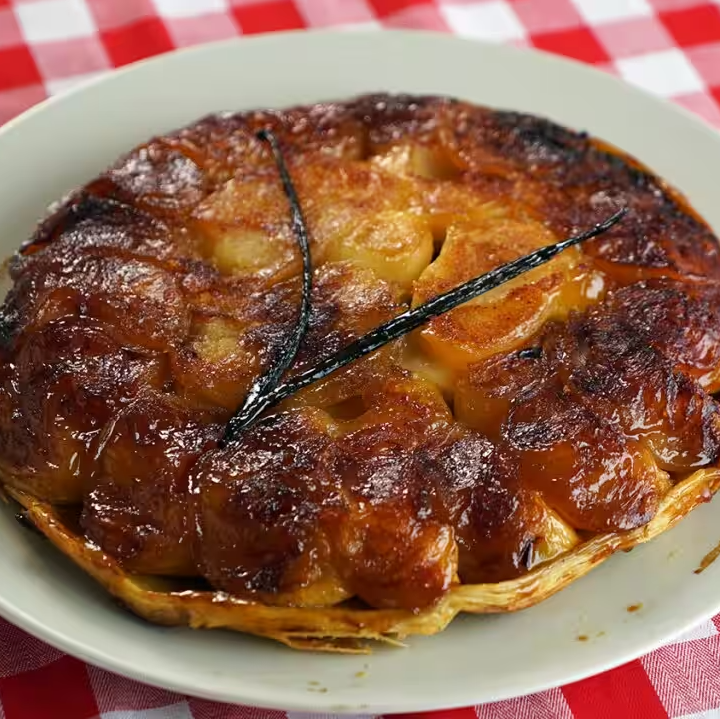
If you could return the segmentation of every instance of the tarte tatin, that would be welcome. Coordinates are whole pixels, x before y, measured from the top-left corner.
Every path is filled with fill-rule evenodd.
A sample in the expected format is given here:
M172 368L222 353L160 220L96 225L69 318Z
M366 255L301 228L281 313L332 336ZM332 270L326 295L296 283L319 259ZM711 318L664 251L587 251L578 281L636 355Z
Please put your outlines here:
M23 516L134 613L160 624L229 628L275 639L302 649L360 651L372 640L391 642L442 630L459 612L507 612L533 605L577 579L612 554L661 534L719 487L720 417L713 393L720 389L720 247L715 236L679 194L638 162L602 142L533 116L485 108L448 98L375 95L291 109L211 115L182 130L149 140L55 207L11 262L12 286L0 314L0 472L5 491L23 506ZM506 263L586 230L624 209L627 214L599 235L468 301L285 396L237 431L228 434L228 421L285 357L293 360L275 383L291 383L378 326ZM311 279L306 333L299 323ZM305 230L310 252L300 251Z

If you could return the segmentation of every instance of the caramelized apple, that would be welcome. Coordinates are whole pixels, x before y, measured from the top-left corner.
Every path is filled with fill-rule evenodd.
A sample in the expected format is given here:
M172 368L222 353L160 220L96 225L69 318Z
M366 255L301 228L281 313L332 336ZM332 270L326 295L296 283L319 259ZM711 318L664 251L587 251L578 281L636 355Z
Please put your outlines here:
M695 379L710 393L720 388L720 287L714 283L699 283L683 282L667 279L654 279L637 283L616 291L603 306L605 312L637 336L642 338L672 362L675 369Z
M136 354L119 347L98 323L85 319L63 317L48 322L40 329L23 337L23 341L16 343L12 361L4 361L0 373L0 421L4 430L0 433L0 465L8 483L51 502L76 503L80 501L97 471L96 448L100 436L113 415L145 388L162 386L165 379L161 361Z
M631 328L617 324L612 317L594 310L586 317L569 324L567 330L548 336L549 361L556 364L565 383L579 393L585 405L620 428L625 434L642 440L665 469L679 471L715 462L720 453L720 420L716 403L693 380L673 370L671 363Z
M556 259L429 322L419 333L427 351L443 364L459 369L498 352L509 350L523 342L527 336L533 334L554 314L562 312L563 292L571 282L573 269L578 259L576 251L568 251ZM486 221L458 224L450 227L439 257L426 271L417 283L413 303L417 305L462 283L554 241L552 234L539 223L492 217Z
M100 466L85 494L81 523L87 537L130 571L151 575L177 575L189 577L195 575L194 551L195 529L189 509L190 491L189 470L200 455L214 445L222 429L211 414L202 418L183 408L166 395L151 393L138 399L116 413L98 440L96 455Z
M667 475L659 470L652 457L642 446L624 437L618 430L592 413L558 382L551 381L532 389L514 400L502 431L509 448L519 453L519 465L521 476L527 485L541 492L547 504L575 528L595 532L625 530L644 524L652 517L669 486Z
M463 583L481 583L502 581L516 576L571 549L579 541L573 529L547 507L539 494L522 483L515 458L477 432L464 430L457 426L442 438L430 439L416 455L416 473L426 487L425 494L437 516L454 527L459 547L459 577Z
M309 409L279 415L252 428L228 448L205 453L191 473L191 492L197 530L199 570L214 586L242 598L259 599L272 604L288 604L326 602L332 604L349 595L343 584L336 580L333 562L336 550L328 540L329 527L344 520L348 511L342 491L333 472L334 447L329 435L331 419L322 411ZM320 588L319 597L312 590L317 584Z
M349 515L338 528L339 535L336 541L341 553L341 564L347 584L355 594L374 606L418 609L432 604L440 598L455 579L457 572L457 548L452 527L442 515L436 517L432 511L431 486L417 470L416 459L421 447L433 436L447 434L452 417L441 395L432 385L414 378L404 378L371 386L363 397L366 411L357 418L338 423L337 459L334 470L341 480L345 496L350 508Z
M467 371L459 377L455 387L454 404L454 412L457 419L470 427L476 428L495 440L499 440L502 424L508 415L512 401L517 397L524 394L535 384L544 380L548 375L550 370L543 360L541 347L529 347L512 353L495 355L482 362L470 365Z
M194 212L193 228L203 252L222 273L237 276L257 276L276 279L286 278L299 271L300 259L290 225L288 205L278 178L266 173L233 179L198 205Z

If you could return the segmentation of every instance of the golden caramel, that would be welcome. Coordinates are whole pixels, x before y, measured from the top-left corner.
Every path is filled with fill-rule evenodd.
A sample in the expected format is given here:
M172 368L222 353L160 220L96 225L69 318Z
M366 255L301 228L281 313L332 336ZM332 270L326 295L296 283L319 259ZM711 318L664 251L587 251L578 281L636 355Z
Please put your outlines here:
M53 506L75 521L51 536L79 562L145 617L170 623L233 626L269 636L356 637L364 624L336 628L360 609L377 618L379 637L437 610L440 629L458 610L495 611L531 604L530 588L513 602L452 604L466 589L530 585L533 577L555 577L549 586L536 583L540 600L615 550L652 536L673 522L668 503L676 494L685 512L714 489L720 449L720 414L712 393L720 389L720 246L710 230L665 183L610 147L541 119L445 99L379 95L291 110L215 115L138 147L55 209L12 260L12 286L0 316L0 468L3 482L43 528ZM226 423L254 381L283 352L299 316L301 263L288 203L270 151L255 135L263 128L276 134L306 217L313 267L310 323L288 378L313 367L384 322L458 285L628 208L627 216L603 235L455 309L284 400L225 447L219 445ZM218 607L227 599L273 612L255 626L198 610L152 609L126 579L187 582ZM283 616L307 610L307 635ZM319 611L334 617L323 635ZM67 550L71 535L85 545Z

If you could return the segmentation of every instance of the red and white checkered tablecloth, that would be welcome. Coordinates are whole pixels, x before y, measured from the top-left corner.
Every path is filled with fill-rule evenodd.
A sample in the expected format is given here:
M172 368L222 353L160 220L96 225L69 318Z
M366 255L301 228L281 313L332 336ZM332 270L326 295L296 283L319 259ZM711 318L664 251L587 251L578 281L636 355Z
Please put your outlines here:
M0 124L44 98L113 68L178 47L245 34L305 27L351 26L434 29L490 41L537 47L594 64L650 91L675 100L720 128L720 0L58 0L0 0ZM525 698L434 714L440 719L720 719L720 615L675 642L639 660L589 680ZM0 719L285 719L287 714L213 703L151 688L95 668L67 656L0 620ZM288 713L286 719L307 719L307 715Z

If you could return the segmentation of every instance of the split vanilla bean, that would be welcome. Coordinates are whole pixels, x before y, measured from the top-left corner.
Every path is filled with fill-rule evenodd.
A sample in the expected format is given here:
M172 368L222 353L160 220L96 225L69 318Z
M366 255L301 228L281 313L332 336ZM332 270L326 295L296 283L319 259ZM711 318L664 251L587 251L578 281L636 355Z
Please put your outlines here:
M414 330L431 320L549 261L568 248L596 237L608 231L626 215L627 209L623 208L602 222L579 234L535 251L483 274L431 299L419 306L397 316L364 335L338 352L276 387L260 398L248 410L247 403L228 421L222 443L231 442L245 429L259 418L261 414L288 397L330 374Z

